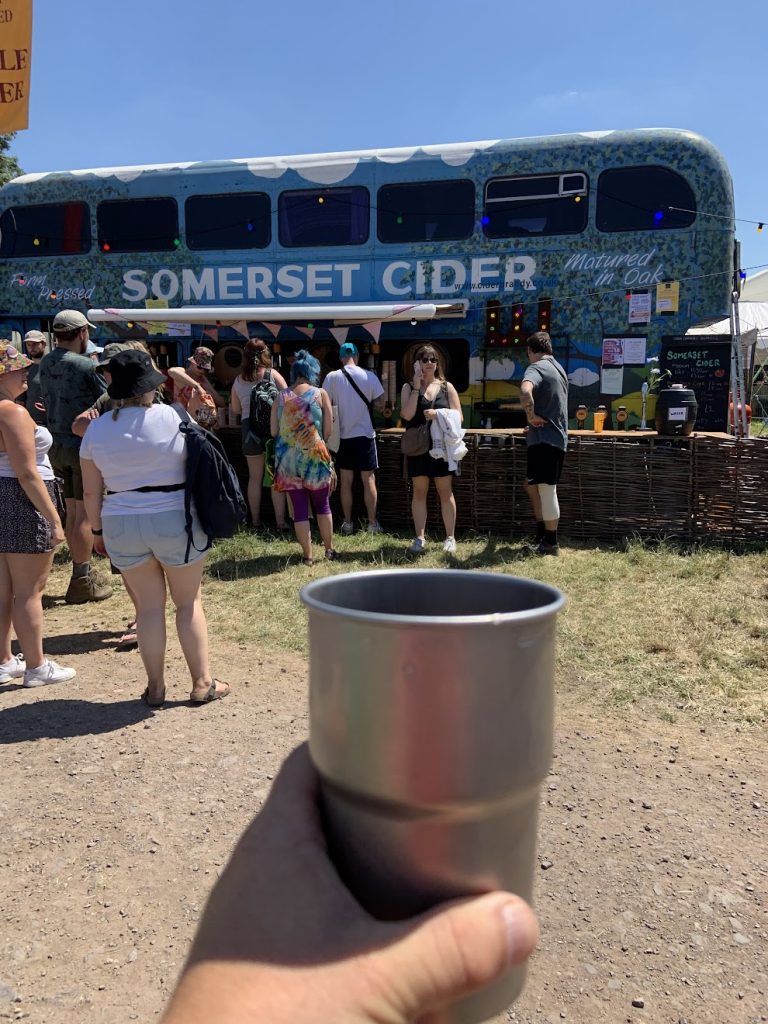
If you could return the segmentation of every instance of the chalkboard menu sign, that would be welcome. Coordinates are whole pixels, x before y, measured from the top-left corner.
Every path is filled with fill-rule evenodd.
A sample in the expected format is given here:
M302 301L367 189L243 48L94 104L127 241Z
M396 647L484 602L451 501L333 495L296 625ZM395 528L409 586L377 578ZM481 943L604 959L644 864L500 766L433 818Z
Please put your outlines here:
M722 335L706 335L694 340L691 336L663 336L659 368L671 372L671 382L692 388L696 396L698 407L695 429L702 431L727 432L730 383L731 337Z

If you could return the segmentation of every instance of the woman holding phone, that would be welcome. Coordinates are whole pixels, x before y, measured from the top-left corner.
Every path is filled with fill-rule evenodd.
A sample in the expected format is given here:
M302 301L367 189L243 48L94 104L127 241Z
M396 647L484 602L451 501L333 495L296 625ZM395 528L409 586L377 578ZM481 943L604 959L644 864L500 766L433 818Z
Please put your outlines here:
M446 536L443 546L444 552L451 554L456 551L455 531L456 507L452 486L454 471L450 470L446 459L432 457L428 452L422 455L407 457L407 473L412 486L412 514L416 536L407 550L414 555L424 554L426 546L425 533L427 513L427 498L430 480L433 480L439 497ZM438 353L430 344L424 344L417 351L412 380L404 384L401 393L401 417L408 427L416 427L435 418L439 409L453 409L462 417L461 403L455 388L445 377Z

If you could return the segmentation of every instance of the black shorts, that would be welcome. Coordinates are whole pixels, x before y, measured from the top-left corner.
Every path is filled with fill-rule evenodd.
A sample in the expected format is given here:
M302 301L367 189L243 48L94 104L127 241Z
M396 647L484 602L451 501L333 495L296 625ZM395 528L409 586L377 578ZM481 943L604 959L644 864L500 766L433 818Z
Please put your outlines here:
M375 438L370 438L363 436L348 438L341 438L334 462L337 469L356 471L375 471L378 467L377 451Z
M540 484L555 485L559 482L565 457L565 451L554 446L544 443L539 443L528 446L527 453L527 483L532 484Z
M50 461L57 478L61 479L61 484L64 500L70 500L83 501L83 486L82 473L79 454L79 447L65 447L54 443L49 452Z

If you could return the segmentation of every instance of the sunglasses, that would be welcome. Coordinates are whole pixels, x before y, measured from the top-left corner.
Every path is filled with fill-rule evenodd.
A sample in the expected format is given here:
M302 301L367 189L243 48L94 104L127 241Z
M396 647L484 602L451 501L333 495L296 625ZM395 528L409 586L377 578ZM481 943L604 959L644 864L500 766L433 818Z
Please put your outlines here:
M420 362L433 363L437 364L438 360L436 356L421 356Z

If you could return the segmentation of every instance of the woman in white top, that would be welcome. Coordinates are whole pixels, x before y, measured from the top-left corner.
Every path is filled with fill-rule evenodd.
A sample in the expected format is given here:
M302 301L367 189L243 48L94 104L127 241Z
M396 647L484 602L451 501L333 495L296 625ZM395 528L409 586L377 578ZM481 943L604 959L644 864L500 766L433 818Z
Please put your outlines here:
M279 391L287 387L283 377L272 368L271 352L262 340L253 338L244 345L242 370L233 383L231 394L231 405L235 414L241 417L243 453L247 460L249 475L247 498L254 530L259 527L267 444L269 436L261 437L251 426L249 421L251 392L269 375ZM284 494L271 487L271 495L277 530L286 530L290 528L286 520L286 499Z
M195 515L190 562L185 562L188 538L185 527L184 484L186 473L186 442L179 430L180 416L171 406L153 404L155 392L164 379L145 351L126 350L113 357L107 366L112 379L107 391L115 404L115 411L90 422L80 448L85 507L94 537L94 550L107 554L129 583L136 606L139 649L149 681L141 699L151 707L161 707L165 698L165 622L166 580L176 609L176 630L192 679L191 701L197 705L227 696L230 686L212 678L209 667L207 625L201 599L201 581L207 538Z
M32 363L8 341L0 339L0 524L0 684L23 678L23 687L34 687L65 681L75 676L75 671L44 657L42 634L43 618L42 597L53 560L54 548L64 540L57 490L48 454L53 439L47 429L36 425L26 408L16 401L27 389L27 369ZM22 654L14 656L11 649L11 625L15 628Z

